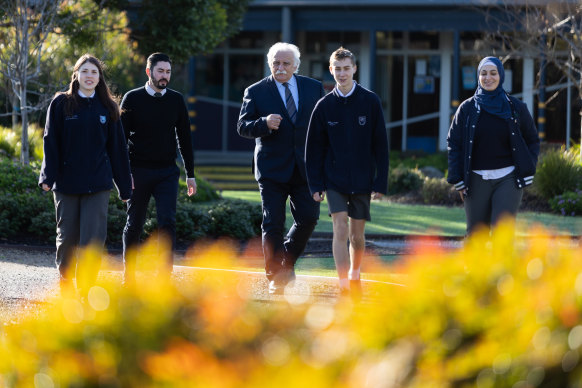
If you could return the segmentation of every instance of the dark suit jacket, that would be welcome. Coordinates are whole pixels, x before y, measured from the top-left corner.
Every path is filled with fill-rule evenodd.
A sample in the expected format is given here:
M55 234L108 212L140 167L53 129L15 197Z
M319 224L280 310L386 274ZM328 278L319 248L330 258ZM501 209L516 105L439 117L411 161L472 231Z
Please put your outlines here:
M325 95L321 82L307 77L296 75L298 94L298 106L296 124L292 123L272 75L250 86L245 90L237 127L238 134L244 137L255 139L256 144L254 154L254 171L256 180L269 179L278 182L286 182L290 180L296 164L305 180L306 178L304 158L306 134L312 112L317 101ZM283 118L278 130L270 131L267 126L266 117L270 114L280 114Z

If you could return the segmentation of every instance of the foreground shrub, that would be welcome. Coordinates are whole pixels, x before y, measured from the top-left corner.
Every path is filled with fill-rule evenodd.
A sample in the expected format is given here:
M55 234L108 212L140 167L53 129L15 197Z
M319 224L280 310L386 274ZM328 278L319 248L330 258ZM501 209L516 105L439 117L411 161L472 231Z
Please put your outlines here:
M582 190L578 190L575 192L566 192L553 198L549 202L551 207L554 212L559 213L565 216L573 216L582 215Z
M423 182L423 178L422 174L418 169L414 169L400 166L389 170L388 185L389 194L396 194L419 190L422 186Z
M512 225L503 225L494 231L491 241L484 233L470 238L463 248L450 253L434 248L415 251L384 270L400 274L401 286L376 282L365 285L366 303L358 304L313 296L308 285L301 286L298 299L286 296L275 303L256 303L253 297L256 285L254 277L234 271L204 270L200 268L231 268L237 255L228 245L216 245L189 252L190 263L198 268L175 287L162 276L150 281L145 272L135 290L103 282L90 289L85 304L70 296L44 305L46 312L35 317L22 317L19 323L0 326L0 384L11 387L47 386L170 387L308 387L329 388L392 387L413 388L436 387L528 387L549 388L578 386L582 369L579 353L582 349L582 248L563 243L543 230L530 231L537 237L515 244ZM138 256L156 256L155 248L147 244Z
M578 152L572 151L568 151L552 149L545 152L540 156L534 182L534 186L537 192L545 199L549 200L568 191L574 191L579 188L582 188L582 166Z
M421 192L424 202L428 204L439 205L453 205L462 204L462 201L458 192L454 189L453 185L449 184L444 178L439 179L437 178L425 178L423 183Z

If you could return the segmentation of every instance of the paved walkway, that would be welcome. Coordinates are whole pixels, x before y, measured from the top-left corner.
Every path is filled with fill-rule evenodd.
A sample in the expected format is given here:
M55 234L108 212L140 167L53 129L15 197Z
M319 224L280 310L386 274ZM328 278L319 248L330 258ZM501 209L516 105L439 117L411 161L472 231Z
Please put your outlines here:
M31 247L0 245L0 322L11 319L15 311L34 309L59 293L58 274L54 264L54 247ZM198 276L203 276L211 271L225 271L240 277L239 286L252 298L258 301L286 301L290 303L318 302L335 303L338 296L337 277L298 275L294 287L288 287L284 295L270 296L267 291L267 281L262 271L246 271L185 266L184 253L177 252L176 255L173 278L176 284L195 281ZM370 239L366 245L379 254L406 254L411 244L403 239ZM120 251L114 251L102 263L100 277L121 284L122 274L122 263ZM319 257L331 256L331 243L323 238L313 238L310 247L310 255ZM262 268L262 261L260 247L247 247L244 266ZM383 287L402 287L402 284L364 280L363 285L365 299L373 300L372 288ZM442 247L454 249L463 243L455 240L445 240L443 241L424 241L423 244L437 244Z

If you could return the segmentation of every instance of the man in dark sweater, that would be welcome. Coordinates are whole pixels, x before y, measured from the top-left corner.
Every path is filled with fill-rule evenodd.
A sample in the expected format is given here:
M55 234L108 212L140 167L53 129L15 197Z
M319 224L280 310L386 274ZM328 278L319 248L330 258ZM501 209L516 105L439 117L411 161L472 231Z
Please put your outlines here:
M129 283L133 282L135 277L136 247L143 229L148 205L151 196L155 198L158 226L161 233L170 239L173 251L175 243L175 215L180 171L176 164L176 146L178 146L185 167L188 196L196 194L196 182L194 176L194 165L188 111L182 95L178 92L167 88L171 74L171 60L166 54L154 53L147 59L146 73L149 79L145 86L129 91L123 98L121 105L121 118L129 148L129 156L134 186L134 190L127 207L127 220L123 234L124 282ZM168 266L162 269L171 272L173 265L173 254L168 251Z
M388 165L388 150L385 123L379 98L372 92L359 85L352 79L357 69L355 57L348 49L340 48L330 56L330 71L336 82L334 90L319 101L314 109L310 122L307 135L305 157L307 175L310 192L315 202L321 202L327 192L329 209L333 225L333 242L332 249L339 277L340 292L343 296L349 294L351 287L353 295L359 295L361 289L360 280L360 266L364 252L365 240L364 229L366 220L370 220L370 198L376 199L387 193ZM350 243L348 252L348 235Z

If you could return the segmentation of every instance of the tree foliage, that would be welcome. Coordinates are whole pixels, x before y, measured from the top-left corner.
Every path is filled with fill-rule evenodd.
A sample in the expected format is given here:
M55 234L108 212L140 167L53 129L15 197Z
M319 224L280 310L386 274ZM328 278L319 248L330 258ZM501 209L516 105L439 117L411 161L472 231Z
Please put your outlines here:
M577 89L579 98L582 98L582 8L579 1L569 0L543 2L527 1L518 3L513 0L505 0L486 8L487 17L499 27L492 33L489 41L498 42L505 52L509 52L511 56L521 56L525 55L535 58L542 58L556 67L561 74L563 79L569 79ZM552 99L551 95L546 102Z
M137 50L145 57L153 52L162 51L168 54L176 61L183 62L193 55L207 52L211 50L224 40L240 30L243 15L250 0L173 0L166 2L155 0L143 0L138 2L126 0L110 0L105 2L105 6L115 9L128 11L130 35L131 39L137 43Z
M128 42L128 37L125 31L127 22L124 14L118 11L107 10L92 0L0 0L0 35L2 43L0 47L0 87L11 101L11 108L1 115L13 115L13 130L20 124L21 138L21 163L29 164L28 125L32 113L39 118L56 91L64 89L69 82L71 69L77 58L85 52L90 52L106 62L114 77L125 85L135 85L131 71L137 61L137 57Z

